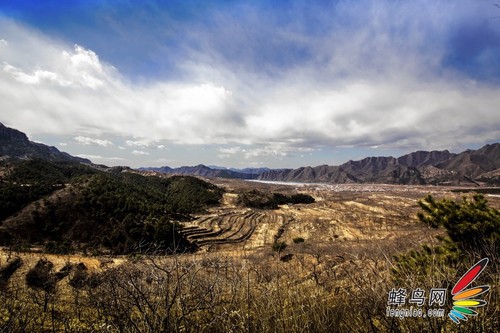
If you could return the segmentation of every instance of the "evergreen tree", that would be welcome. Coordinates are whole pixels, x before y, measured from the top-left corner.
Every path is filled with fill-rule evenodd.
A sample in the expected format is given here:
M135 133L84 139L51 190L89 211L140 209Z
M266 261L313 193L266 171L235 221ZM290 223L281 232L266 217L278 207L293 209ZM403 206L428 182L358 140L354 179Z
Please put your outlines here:
M422 210L417 216L421 221L434 228L441 226L445 228L452 243L462 252L478 252L483 256L487 256L491 251L491 249L498 249L500 245L500 211L494 208L489 207L487 201L482 194L475 194L470 198L464 196L459 203L449 199L437 201L430 195L418 202Z

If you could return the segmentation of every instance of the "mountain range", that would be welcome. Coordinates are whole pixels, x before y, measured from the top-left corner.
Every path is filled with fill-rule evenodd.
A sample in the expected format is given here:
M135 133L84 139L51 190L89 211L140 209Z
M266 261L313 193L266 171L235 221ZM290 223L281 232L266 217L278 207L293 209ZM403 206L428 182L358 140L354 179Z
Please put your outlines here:
M309 166L293 169L248 168L241 169L201 165L173 168L166 166L157 168L151 167L138 169L141 171L180 175L191 175L210 178L250 179L268 181L301 182L318 183L377 183L392 184L477 185L500 186L500 143L493 143L476 150L467 150L458 154L447 151L416 151L397 158L393 157L368 157L358 161L349 161L339 166L323 165L313 167ZM25 134L17 130L7 127L0 123L0 159L12 158L23 159L41 158L51 161L67 161L91 164L90 160L72 156L53 147L30 141Z
M350 183L418 184L449 185L475 184L500 185L500 143L495 143L483 147L477 150L468 150L456 155L446 150L442 151L418 151L397 158L391 157L370 157L357 161L349 161L339 166L331 166L325 165L313 167L264 172L257 178L263 180L305 182Z
M230 169L219 167L201 165L172 168L166 166L158 168L141 168L142 171L151 171L168 174L193 175L211 178L253 179L267 181L301 182L312 183L335 183L339 184L352 183L416 184L449 185L482 185L495 186L500 185L500 143L493 143L476 150L467 150L458 154L452 153L447 150L439 151L416 151L397 158L393 157L370 157L357 161L350 161L338 166L322 165L314 167L308 166L295 169L272 169L264 168Z

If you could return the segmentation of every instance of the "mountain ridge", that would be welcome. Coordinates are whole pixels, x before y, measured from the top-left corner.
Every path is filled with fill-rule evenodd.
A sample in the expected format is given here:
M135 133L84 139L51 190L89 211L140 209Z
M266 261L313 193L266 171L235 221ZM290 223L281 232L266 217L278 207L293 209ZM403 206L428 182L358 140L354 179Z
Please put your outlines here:
M59 151L56 147L44 145L45 144L30 141L26 134L16 129L10 128L0 123L0 157L7 158L29 159L36 158L40 158L52 161L67 161L91 164L91 160L73 156L67 153Z
M418 151L395 158L391 156L385 157L369 157L356 161L351 160L339 166L333 166L323 165L315 167L304 167L278 172L273 171L265 172L260 175L257 180L304 182L351 183L375 183L423 185L427 184L438 185L459 185L483 183L487 185L498 185L498 175L500 171L500 143L486 145L478 150L467 150L458 154L451 153L447 150L439 151Z
M300 182L309 183L335 183L339 184L354 183L376 183L410 185L476 185L481 184L497 186L500 182L500 143L492 143L476 150L469 149L460 153L452 153L447 150L417 151L397 157L388 156L368 157L355 161L351 160L338 166L329 165L307 166L291 169L248 168L240 169L215 166L206 166L202 164L195 166L184 166L176 168L171 168L167 166L156 168L142 168L138 170L183 175L193 175L210 178L252 179L266 181Z

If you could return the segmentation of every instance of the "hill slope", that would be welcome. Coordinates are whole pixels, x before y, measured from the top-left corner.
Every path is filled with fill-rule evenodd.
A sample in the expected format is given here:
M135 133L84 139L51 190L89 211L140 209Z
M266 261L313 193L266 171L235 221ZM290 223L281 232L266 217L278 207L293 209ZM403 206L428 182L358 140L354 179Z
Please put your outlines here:
M167 178L147 177L118 169L111 169L107 172L73 162L57 162L36 159L14 162L1 162L1 167L6 170L0 178L0 245L24 244L30 246L38 244L53 252L65 252L72 248L99 250L115 253L139 252L143 250L153 248L160 251L189 250L191 245L177 232L182 228L175 221L190 220L190 214L201 212L207 207L219 204L223 192L220 188L196 178L187 176L175 176Z

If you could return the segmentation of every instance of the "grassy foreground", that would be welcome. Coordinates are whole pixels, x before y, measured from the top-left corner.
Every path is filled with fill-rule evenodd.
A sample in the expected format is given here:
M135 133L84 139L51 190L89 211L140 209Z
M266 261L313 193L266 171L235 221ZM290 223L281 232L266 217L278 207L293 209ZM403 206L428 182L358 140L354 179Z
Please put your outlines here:
M409 271L400 273L401 281L397 284L389 273L391 261L378 261L366 258L339 258L338 262L318 263L318 259L302 256L294 262L282 262L276 254L264 257L232 258L217 258L209 256L144 257L105 267L105 263L93 269L81 259L79 264L66 260L65 266L48 264L51 259L37 264L37 256L21 255L23 262L33 267L22 275L15 274L7 285L3 285L0 294L0 328L2 332L390 332L493 332L498 329L498 285L499 281L498 262L495 258L483 279L492 282L492 290L484 298L489 304L479 310L479 315L458 326L446 318L391 318L386 315L388 290L395 287L420 288L428 290L434 287L452 286L460 273L436 264L431 275L417 276ZM464 273L474 262L464 262L457 270ZM72 266L69 274L65 274L68 266Z

